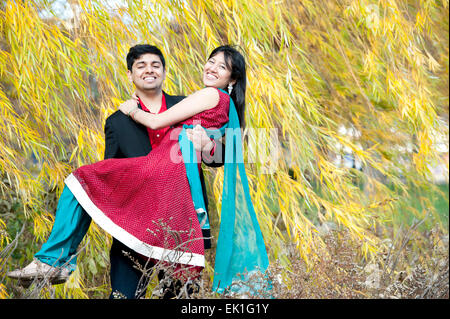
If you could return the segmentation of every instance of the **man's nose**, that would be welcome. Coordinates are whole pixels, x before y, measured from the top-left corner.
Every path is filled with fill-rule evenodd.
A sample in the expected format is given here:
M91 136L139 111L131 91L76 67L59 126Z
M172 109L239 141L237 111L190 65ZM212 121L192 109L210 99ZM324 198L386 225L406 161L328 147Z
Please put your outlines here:
M144 71L147 73L153 73L154 69L153 66L149 65L148 67L147 65Z

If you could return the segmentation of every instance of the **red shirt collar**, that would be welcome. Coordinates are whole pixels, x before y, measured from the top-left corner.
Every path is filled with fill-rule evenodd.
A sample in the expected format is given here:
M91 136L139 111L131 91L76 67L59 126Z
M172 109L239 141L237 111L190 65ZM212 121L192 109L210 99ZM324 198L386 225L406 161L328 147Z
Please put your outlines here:
M161 107L158 113L160 113L166 110L167 107L166 106L165 96L163 93L162 96ZM151 113L156 114L154 113L149 111L149 110L138 96L138 100L143 110L148 112Z

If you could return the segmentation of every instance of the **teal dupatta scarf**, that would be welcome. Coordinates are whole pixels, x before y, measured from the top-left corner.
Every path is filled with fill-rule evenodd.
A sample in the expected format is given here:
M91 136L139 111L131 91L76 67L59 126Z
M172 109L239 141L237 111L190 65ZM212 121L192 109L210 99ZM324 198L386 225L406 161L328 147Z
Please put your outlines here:
M226 135L224 173L224 179L220 220L220 227L216 251L213 286L213 291L220 293L236 293L259 294L262 289L270 289L270 285L264 273L268 268L269 262L262 234L256 216L250 195L248 181L244 166L241 130L238 115L233 101L230 97L229 122L218 130L211 130L205 129L207 134L211 139ZM179 138L180 147L185 165L195 209L202 229L206 229L210 227L202 192L196 155L193 145L186 136L186 128L192 128L192 125L185 125L180 133Z

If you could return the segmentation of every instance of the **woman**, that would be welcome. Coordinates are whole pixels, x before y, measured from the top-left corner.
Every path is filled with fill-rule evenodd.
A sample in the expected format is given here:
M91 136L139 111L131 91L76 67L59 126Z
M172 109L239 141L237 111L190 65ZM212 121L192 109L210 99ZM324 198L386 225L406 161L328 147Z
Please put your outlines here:
M186 129L198 124L202 125L213 138L224 134L226 126L234 130L227 136L225 174L224 190L219 239L216 256L216 275L214 287L220 292L231 284L232 278L243 271L266 270L268 262L262 238L249 196L248 184L243 167L239 123L244 123L246 81L244 57L231 46L220 46L212 52L204 67L203 80L205 87L189 96L163 113L151 114L143 111L136 106L136 101L130 100L122 104L119 109L136 121L152 129L174 126L157 147L145 157L121 159L109 159L81 167L67 177L62 197L69 191L96 223L118 240L144 256L193 268L198 271L204 267L204 250L201 230L208 222L198 176L199 161L191 144L186 137ZM9 277L24 278L30 273L27 269L39 267L52 270L49 266L55 265L55 259L47 258L46 253L39 252L35 256L37 260L23 269L10 272ZM246 204L241 215L236 215L238 199ZM81 231L70 238L77 237L76 247L86 233ZM63 278L61 270L55 271L54 278ZM251 234L251 245L245 236ZM236 184L242 181L245 185L241 187ZM230 95L222 89L227 89ZM236 173L241 177L236 179ZM242 224L235 227L235 223Z

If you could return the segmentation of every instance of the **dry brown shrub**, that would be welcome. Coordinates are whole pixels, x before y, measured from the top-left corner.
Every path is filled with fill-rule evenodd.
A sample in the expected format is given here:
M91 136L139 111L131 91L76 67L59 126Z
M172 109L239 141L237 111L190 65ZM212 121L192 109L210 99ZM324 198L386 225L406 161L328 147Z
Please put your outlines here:
M273 294L275 298L304 299L317 299L392 298L408 299L413 298L449 298L449 275L448 234L441 232L437 226L429 232L412 236L405 230L402 241L390 248L390 257L388 261L386 251L382 249L379 254L374 260L366 261L360 254L360 243L353 241L345 230L335 231L327 234L323 239L327 247L326 252L319 252L314 256L312 266L307 266L300 256L294 245L288 246L288 257L292 265L288 268L275 261L270 267L273 285ZM417 244L421 244L421 249L414 249ZM408 245L401 245L406 241Z
M437 226L430 230L420 232L412 227L399 232L393 240L385 239L378 255L370 261L364 259L361 253L361 242L353 240L345 229L331 231L322 236L326 249L315 251L311 257L312 263L307 265L294 244L286 245L284 252L290 262L290 266L282 265L278 260L272 261L266 273L260 275L269 277L271 289L264 287L259 290L250 282L246 284L257 292L253 295L219 295L212 291L211 269L204 271L199 277L197 272L185 267L180 267L178 263L159 262L150 269L137 260L135 266L143 272L142 279L151 282L145 298L161 298L164 289L169 288L175 292L173 298L199 298L203 299L222 298L265 298L288 299L359 299L363 298L374 299L384 298L389 299L449 299L449 268L448 233ZM54 290L46 281L26 289L22 289L12 292L17 298L54 298ZM204 252L209 265L214 265L214 248ZM20 233L7 249L1 252L2 257L10 256ZM164 224L164 229L171 237L177 235ZM179 248L187 252L190 244L181 244ZM159 271L164 271L165 276L157 279ZM183 280L173 280L180 277L179 273L183 273ZM193 293L187 293L193 285L194 289ZM124 298L119 294L115 294L116 298ZM0 284L6 279L1 276Z

